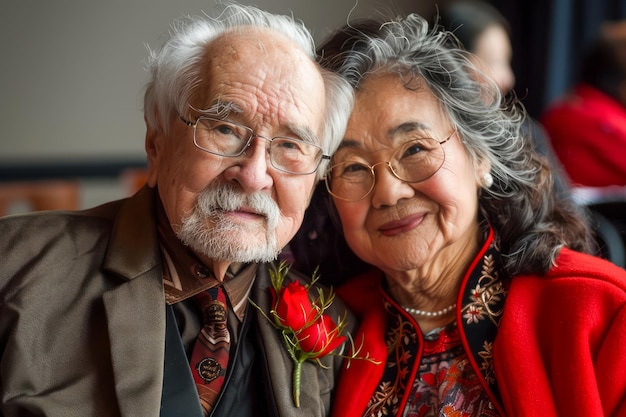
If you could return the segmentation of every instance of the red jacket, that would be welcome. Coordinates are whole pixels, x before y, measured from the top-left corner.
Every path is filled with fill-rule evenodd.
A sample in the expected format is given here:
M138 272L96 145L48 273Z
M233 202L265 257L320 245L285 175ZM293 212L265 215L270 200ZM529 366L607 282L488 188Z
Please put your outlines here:
M586 85L580 85L569 95L551 105L540 120L547 132L553 149L572 182L576 185L599 187L614 185L626 185L626 108L620 103L596 89Z
M564 248L557 259L557 265L544 276L519 276L510 280L510 285L503 286L499 256L490 236L465 276L458 298L456 317L465 350L476 373L496 409L505 416L569 417L626 416L626 271L606 261ZM354 339L356 347L363 341L361 357L367 352L380 365L364 360L352 360L342 369L332 415L339 417L361 417L381 380L387 355L385 336L388 324L401 320L404 327L415 322L382 289L382 272L373 271L351 281L336 292L362 317L361 327ZM411 382L421 358L421 333L417 330L413 356L398 373L406 376L405 382ZM409 394L407 390L398 394L399 409L396 415L401 416ZM483 320L471 320L472 313L487 307L491 314L482 316Z

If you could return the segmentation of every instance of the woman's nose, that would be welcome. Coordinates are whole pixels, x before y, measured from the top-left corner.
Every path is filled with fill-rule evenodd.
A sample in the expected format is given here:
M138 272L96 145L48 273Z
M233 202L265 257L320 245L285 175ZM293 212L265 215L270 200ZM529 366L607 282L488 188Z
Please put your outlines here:
M394 206L400 199L413 197L414 193L414 189L405 181L400 179L395 175L389 162L376 163L373 167L375 174L375 180L374 187L372 191L372 207L379 208L385 206Z

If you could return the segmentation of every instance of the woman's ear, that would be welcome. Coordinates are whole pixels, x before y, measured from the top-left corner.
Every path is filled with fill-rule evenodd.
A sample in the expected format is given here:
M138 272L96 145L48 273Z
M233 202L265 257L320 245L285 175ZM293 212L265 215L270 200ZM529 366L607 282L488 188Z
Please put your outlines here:
M477 172L478 178L478 183L479 187L484 188L490 188L493 184L494 179L491 173L491 163L487 159L483 159L479 164Z

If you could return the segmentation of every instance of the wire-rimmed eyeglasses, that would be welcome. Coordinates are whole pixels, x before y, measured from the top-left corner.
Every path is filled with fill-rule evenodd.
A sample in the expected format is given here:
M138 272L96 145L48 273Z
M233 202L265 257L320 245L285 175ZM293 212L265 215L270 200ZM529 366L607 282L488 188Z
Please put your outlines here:
M387 165L395 177L405 182L414 183L423 181L433 176L441 167L445 160L445 153L442 145L450 140L457 130L454 130L445 140L441 141L427 137L417 137L405 142L394 150L390 160L385 162L381 162L371 165L353 156L347 156L345 160L336 160L340 153L334 157L336 163L332 165L324 178L329 193L336 198L346 201L357 201L363 199L373 190L376 180L375 167L382 164Z
M303 175L314 173L323 159L330 159L329 155L324 155L322 148L316 145L300 139L285 137L268 138L255 134L251 128L229 121L201 115L195 122L191 122L179 116L182 121L194 130L194 145L204 151L216 155L226 157L237 157L243 154L246 149L251 143L254 137L266 140L270 143L269 150L269 155L272 166L279 170L289 173Z

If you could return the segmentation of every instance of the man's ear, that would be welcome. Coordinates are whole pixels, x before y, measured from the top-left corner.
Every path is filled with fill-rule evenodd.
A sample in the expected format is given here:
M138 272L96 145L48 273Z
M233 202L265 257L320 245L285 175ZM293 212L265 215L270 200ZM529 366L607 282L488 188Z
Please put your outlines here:
M159 165L159 157L162 147L163 135L160 129L156 129L150 126L146 119L145 151L146 149L148 168L147 183L149 187L154 188L157 183L157 176Z

